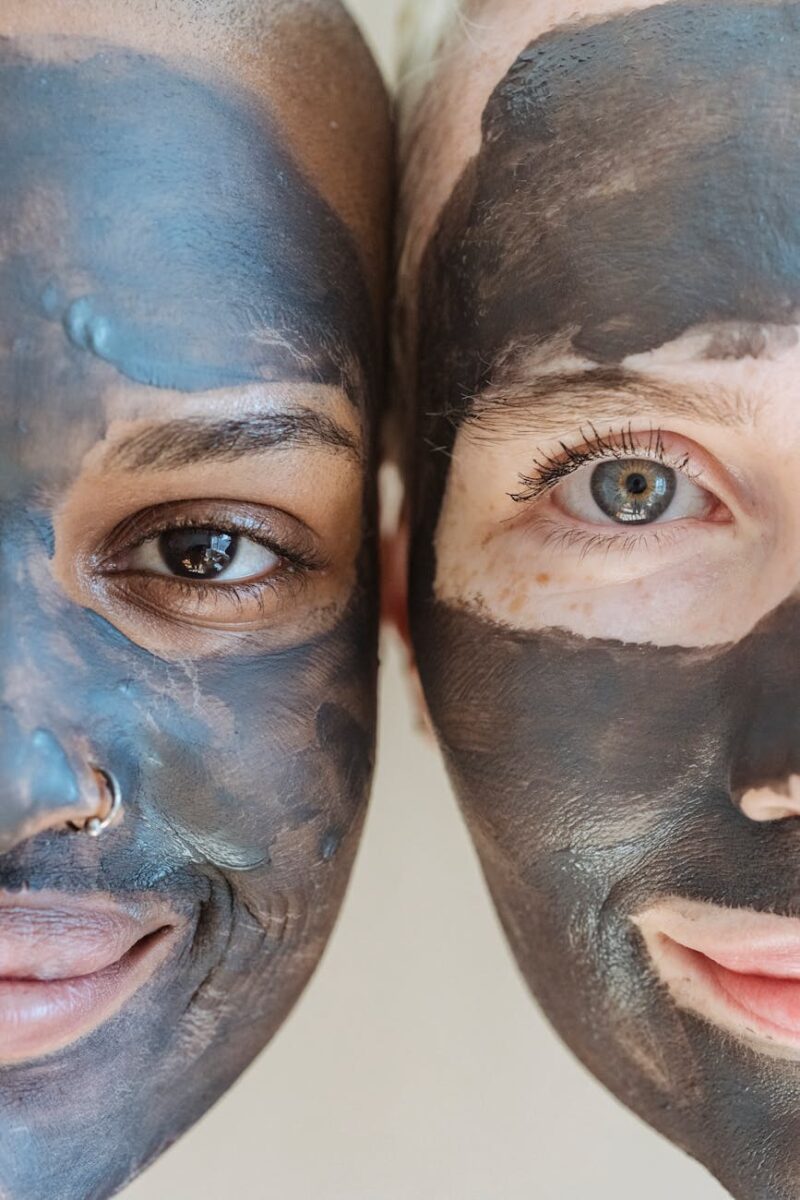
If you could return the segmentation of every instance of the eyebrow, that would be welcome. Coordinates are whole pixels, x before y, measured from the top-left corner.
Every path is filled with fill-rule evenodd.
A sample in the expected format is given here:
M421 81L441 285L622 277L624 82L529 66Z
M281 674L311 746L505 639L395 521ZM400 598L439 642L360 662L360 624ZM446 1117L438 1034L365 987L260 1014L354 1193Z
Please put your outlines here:
M109 465L126 470L168 470L211 461L228 462L276 448L293 447L323 448L336 453L344 452L361 462L359 442L350 432L332 418L309 409L301 408L289 412L248 414L228 419L183 418L151 425L116 445L110 453Z
M753 420L753 398L717 387L658 382L650 376L621 368L596 367L583 370L546 373L510 384L494 383L470 400L462 419L488 434L536 431L540 435L554 435L579 425L636 416L649 416L656 420L669 417L702 419L725 426L746 426Z

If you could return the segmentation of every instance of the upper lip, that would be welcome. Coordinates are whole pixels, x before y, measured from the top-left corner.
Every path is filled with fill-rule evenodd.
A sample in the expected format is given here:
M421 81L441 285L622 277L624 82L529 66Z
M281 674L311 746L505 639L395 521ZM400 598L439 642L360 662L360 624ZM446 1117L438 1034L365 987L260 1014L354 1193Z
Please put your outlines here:
M120 900L107 894L75 895L54 891L28 892L0 892L0 979L23 979L47 981L80 977L101 971L122 959L136 944L150 935L182 923L182 918L160 898L142 897Z
M655 969L678 1004L770 1054L800 1058L800 919L748 909L729 909L714 904L670 897L632 918L642 934Z
M695 951L728 970L743 975L757 975L785 979L800 979L800 918L789 917L747 909L729 909L699 901L673 900L650 908L635 920L647 938L660 935L689 950Z
M189 921L160 898L147 895L119 898L106 894L78 895L56 892L0 892L0 1067L40 1059L79 1040L116 1015L162 967L179 942L179 934L190 927Z

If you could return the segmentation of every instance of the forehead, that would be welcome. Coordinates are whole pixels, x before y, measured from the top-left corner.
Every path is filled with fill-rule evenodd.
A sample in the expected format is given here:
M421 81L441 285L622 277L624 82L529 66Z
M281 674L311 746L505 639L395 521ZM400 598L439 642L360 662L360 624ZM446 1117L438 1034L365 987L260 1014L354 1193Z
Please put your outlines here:
M58 6L58 27L66 37L62 46L53 38L54 6L19 0L2 0L2 27L10 35L36 47L38 57L65 57L88 32L101 29L108 41L142 54L162 55L205 78L212 74L237 80L241 87L276 114L304 174L315 181L328 202L354 232L364 257L375 299L380 298L389 184L390 121L388 100L379 71L362 37L340 0L169 0L103 0L101 20L97 0L73 0Z
M492 93L483 115L481 145L446 206L423 263L421 333L423 345L435 311L439 332L459 345L454 384L466 396L483 387L495 361L518 339L548 340L568 330L571 350L595 362L619 362L675 340L690 328L716 323L795 324L800 300L800 152L793 127L800 97L800 7L796 4L668 4L552 31L525 48Z
M281 378L352 386L370 355L370 310L357 252L346 228L298 169L277 125L232 86L207 86L152 57L104 48L77 62L32 61L5 40L0 43L0 158L5 166L0 204L0 364L7 396L24 405L36 392L36 373L60 373L61 384L88 371L87 360L104 361L124 378L158 388L195 392Z
M783 448L797 447L800 436L800 326L774 326L735 322L694 328L654 350L628 356L617 365L600 365L569 350L566 335L545 344L519 345L496 365L489 383L457 416L470 418L460 429L485 454L493 440L538 437L557 440L568 432L612 429L616 424L661 426L665 421L675 433L700 425L715 425L726 431L769 431L770 445L779 429Z

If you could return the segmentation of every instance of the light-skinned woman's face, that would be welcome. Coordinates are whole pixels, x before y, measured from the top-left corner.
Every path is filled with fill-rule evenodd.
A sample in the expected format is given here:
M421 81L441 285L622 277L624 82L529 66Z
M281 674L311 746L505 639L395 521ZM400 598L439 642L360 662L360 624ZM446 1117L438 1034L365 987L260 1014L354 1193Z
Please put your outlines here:
M412 626L428 704L503 923L531 987L557 1028L588 1066L642 1116L700 1159L739 1197L794 1197L800 1182L796 1132L800 1103L800 910L796 877L800 804L800 496L800 160L795 133L800 91L800 5L793 3L678 3L611 14L592 3L574 25L556 4L536 13L508 1L473 5L470 40L452 40L417 117L406 174L403 279L408 352L416 362L412 476ZM470 73L469 99L458 104L456 82Z
M375 664L374 475L380 244L363 231L385 222L383 175L389 136L381 84L356 32L336 5L265 6L218 26L214 4L172 31L176 40L206 23L199 49L228 46L211 64L195 54L175 58L168 21L160 27L163 53L118 41L115 21L99 30L90 5L74 5L92 41L68 31L17 33L48 14L12 3L0 47L0 509L3 534L0 741L0 1193L11 1200L110 1196L208 1107L267 1042L307 981L331 930L357 843L373 761ZM295 143L281 111L277 68L251 87L257 41L305 78L304 53L316 64L307 88L328 98L307 125L308 144ZM361 133L372 152L372 192L361 191L357 152L336 129L356 130L365 95L370 101ZM119 785L122 813L98 838L85 825L104 808L107 774ZM143 1L138 16L149 38L165 12ZM323 166L351 160L350 192ZM241 37L247 45L238 71L230 47Z

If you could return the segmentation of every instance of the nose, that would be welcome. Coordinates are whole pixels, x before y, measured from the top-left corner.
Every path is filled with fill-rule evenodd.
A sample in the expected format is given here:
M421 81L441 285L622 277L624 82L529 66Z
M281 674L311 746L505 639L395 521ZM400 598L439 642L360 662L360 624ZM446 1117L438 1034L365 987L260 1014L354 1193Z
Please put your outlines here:
M741 812L752 820L762 822L777 821L800 816L800 775L791 775L787 779L761 787L750 789L744 793L740 801Z
M53 732L40 727L28 733L21 729L12 712L3 707L0 711L0 854L6 853L21 842L47 830L67 829L72 825L83 826L102 808L103 800L99 775L80 756L70 755Z

